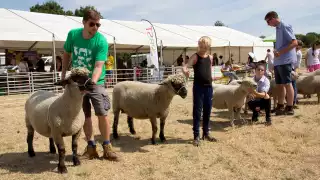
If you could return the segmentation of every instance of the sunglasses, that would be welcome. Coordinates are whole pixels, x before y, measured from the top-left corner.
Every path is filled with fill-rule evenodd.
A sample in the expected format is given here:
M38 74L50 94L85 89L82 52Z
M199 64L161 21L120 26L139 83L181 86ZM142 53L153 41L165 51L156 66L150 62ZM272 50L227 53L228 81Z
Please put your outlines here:
M102 25L99 23L90 22L89 25L90 27L97 26L98 28Z

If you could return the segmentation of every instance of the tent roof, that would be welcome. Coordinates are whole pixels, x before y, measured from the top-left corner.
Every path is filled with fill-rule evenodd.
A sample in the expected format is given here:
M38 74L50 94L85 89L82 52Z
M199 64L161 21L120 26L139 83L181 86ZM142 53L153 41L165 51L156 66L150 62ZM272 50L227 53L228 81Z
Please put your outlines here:
M81 17L47 14L16 10L12 10L0 8L0 22L3 26L0 27L0 47L15 47L28 48L33 45L34 42L39 41L33 48L51 48L52 44L52 34L55 34L56 47L61 49L70 29L83 27ZM162 40L163 46L170 48L196 48L198 39L202 36L206 35L212 38L212 47L218 47L229 46L229 41L231 46L273 46L271 43L264 43L261 39L232 29L227 27L201 26L180 25L157 23L153 23L158 39L158 45L160 45L160 40ZM149 41L146 34L146 28L150 26L149 22L141 21L124 21L101 19L102 26L98 29L106 38L111 46L114 42L114 38L116 43L116 48L129 49L133 50L141 47L144 49L149 47Z

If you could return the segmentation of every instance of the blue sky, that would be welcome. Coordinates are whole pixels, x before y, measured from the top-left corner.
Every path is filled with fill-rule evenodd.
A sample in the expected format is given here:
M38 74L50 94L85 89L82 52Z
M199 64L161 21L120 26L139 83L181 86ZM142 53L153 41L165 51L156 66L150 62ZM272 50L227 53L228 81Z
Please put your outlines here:
M276 10L279 14L281 19L287 22L293 26L295 33L300 33L315 32L320 33L320 0L308 0L304 1L300 0L152 0L89 0L55 0L66 9L74 10L76 8L90 4L96 7L106 19L140 21L143 17L153 22L174 24L197 25L212 25L216 20L220 20L230 27L256 36L265 35L267 36L275 33L275 29L267 26L264 17L267 12L271 10ZM21 10L29 11L29 7L37 3L41 3L47 0L10 0L1 2L0 7Z

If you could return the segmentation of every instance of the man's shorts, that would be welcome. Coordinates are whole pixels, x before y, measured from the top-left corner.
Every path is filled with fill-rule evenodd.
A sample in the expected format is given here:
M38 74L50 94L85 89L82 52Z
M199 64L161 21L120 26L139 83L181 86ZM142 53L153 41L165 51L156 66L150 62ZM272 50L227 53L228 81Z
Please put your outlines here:
M89 92L84 96L83 103L83 111L85 115L86 119L87 117L91 117L91 104L92 103L95 113L96 116L106 116L111 106L110 103L110 99L105 89L104 85L97 85L95 89L91 92ZM91 101L91 103L90 104L90 99Z
M275 80L276 84L290 84L292 81L291 77L292 65L290 64L284 64L286 65L282 65L274 66L274 70Z

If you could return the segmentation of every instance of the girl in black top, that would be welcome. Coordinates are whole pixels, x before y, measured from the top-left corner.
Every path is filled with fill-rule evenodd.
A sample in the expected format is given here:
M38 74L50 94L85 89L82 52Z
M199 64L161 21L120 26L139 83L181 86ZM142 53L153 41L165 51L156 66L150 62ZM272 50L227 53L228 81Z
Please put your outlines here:
M188 62L186 61L183 67L183 72L188 79L189 75L188 65L193 66L194 72L193 95L193 123L194 145L198 147L200 140L199 132L200 120L203 106L203 135L202 139L210 141L212 142L217 140L209 135L209 127L210 117L212 106L212 97L213 93L212 84L212 65L213 57L208 54L211 46L211 40L208 36L204 36L199 39L198 44L198 52L191 56Z

